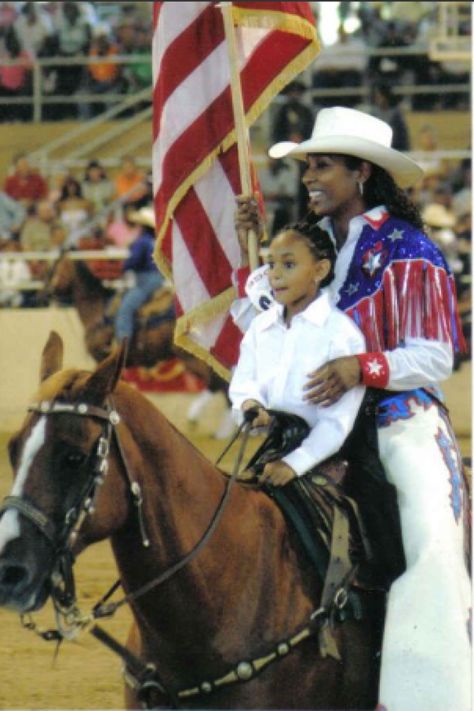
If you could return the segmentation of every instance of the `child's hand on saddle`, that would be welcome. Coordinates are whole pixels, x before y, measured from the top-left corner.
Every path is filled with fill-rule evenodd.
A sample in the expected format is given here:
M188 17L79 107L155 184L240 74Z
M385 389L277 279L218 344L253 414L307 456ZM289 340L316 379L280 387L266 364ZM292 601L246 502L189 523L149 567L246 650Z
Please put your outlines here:
M272 418L262 405L256 401L248 400L243 403L242 408L244 415L244 419L252 424L252 427L266 427L270 425Z
M308 374L308 379L304 389L305 391L304 400L326 407L335 403L349 390L361 382L361 371L359 362L356 356L343 356L325 364L318 369Z
M262 484L269 481L273 486L283 486L290 482L292 479L296 478L296 474L291 467L281 460L275 460L277 461L267 463L264 468L263 473L259 479L259 483Z

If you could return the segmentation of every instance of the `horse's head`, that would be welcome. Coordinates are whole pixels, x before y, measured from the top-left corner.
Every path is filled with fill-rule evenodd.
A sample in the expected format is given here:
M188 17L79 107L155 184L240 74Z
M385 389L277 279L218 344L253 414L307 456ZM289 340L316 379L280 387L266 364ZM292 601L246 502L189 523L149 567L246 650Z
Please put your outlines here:
M117 414L109 409L107 400L117 384L123 364L124 347L101 363L93 373L76 370L61 370L63 349L62 339L53 331L43 351L40 374L41 381L37 396L22 427L9 441L9 453L14 473L14 482L10 497L5 498L0 517L0 605L7 605L21 612L37 609L42 606L58 581L63 584L65 560L71 562L72 554L89 543L109 535L115 524L122 525L127 515L127 505L113 496L124 486L114 459L104 485L100 487L108 464L107 455Z

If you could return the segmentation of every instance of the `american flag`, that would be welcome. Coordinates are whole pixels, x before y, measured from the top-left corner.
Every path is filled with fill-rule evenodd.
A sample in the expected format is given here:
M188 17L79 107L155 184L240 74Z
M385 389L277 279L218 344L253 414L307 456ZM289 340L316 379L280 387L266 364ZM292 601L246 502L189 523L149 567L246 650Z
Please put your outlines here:
M154 198L157 228L157 242L155 257L161 269L173 282L176 295L177 320L175 340L178 345L204 359L221 375L228 378L230 369L236 363L241 335L229 315L229 308L235 296L231 275L239 263L239 249L234 227L235 198L241 191L234 121L231 98L229 61L221 9L213 2L155 2L154 7L153 65L154 78L153 161ZM250 126L279 92L317 56L319 49L313 14L308 2L234 2L231 6L235 28L246 126Z

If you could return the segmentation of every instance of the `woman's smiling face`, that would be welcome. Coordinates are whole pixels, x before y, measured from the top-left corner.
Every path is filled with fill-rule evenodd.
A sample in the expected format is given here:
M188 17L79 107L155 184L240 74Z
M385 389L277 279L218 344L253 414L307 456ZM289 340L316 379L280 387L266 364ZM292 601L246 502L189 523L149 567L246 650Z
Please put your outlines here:
M347 210L351 211L359 203L361 198L357 181L361 179L361 170L350 170L346 165L343 157L321 154L307 154L307 168L302 178L303 182L309 193L309 209L319 216L334 215Z

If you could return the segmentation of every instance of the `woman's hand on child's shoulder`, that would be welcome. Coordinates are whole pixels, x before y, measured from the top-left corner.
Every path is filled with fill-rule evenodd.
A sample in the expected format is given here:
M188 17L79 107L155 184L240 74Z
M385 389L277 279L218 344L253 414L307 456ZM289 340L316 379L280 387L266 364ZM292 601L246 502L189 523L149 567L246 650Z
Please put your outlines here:
M297 476L293 469L291 467L281 460L275 460L277 461L267 463L259 480L260 485L266 482L270 483L274 486L284 486Z

